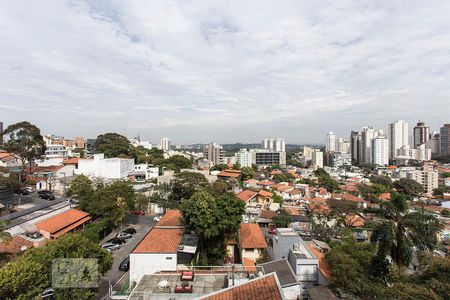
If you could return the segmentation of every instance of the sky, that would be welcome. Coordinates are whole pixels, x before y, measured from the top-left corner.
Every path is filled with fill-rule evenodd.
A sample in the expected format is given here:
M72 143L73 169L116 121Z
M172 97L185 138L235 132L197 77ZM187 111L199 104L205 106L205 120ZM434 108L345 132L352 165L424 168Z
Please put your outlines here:
M5 125L26 120L38 126L44 134L93 137L106 132L117 132L132 138L139 134L142 140L157 142L163 137L169 137L174 144L205 142L258 142L263 138L284 137L287 143L325 143L325 133L331 130L344 137L364 126L386 129L388 123L398 119L407 120L411 126L420 119L436 130L442 123L450 123L450 1L188 1L133 1L113 0L97 1L26 1L0 1L0 119Z

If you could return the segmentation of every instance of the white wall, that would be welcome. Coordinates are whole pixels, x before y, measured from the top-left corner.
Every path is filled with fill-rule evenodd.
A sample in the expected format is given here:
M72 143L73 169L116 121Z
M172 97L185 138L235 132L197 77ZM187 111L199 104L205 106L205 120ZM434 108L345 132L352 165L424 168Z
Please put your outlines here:
M97 177L109 179L126 179L129 173L132 173L134 170L134 159L128 159L116 158L104 159L104 154L96 154L93 159L80 159L78 165L78 169L77 174L83 174L90 177Z
M175 253L171 254L157 253L130 253L130 282L134 281L138 283L144 275L150 275L160 271L176 271L177 267L177 256Z

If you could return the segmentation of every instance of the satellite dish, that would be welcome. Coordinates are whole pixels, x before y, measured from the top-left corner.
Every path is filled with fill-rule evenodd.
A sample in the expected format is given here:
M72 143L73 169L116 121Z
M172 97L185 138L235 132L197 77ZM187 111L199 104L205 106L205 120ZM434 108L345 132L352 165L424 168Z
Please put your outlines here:
M25 246L21 246L20 249L22 251L28 250L27 249L28 247L24 245Z

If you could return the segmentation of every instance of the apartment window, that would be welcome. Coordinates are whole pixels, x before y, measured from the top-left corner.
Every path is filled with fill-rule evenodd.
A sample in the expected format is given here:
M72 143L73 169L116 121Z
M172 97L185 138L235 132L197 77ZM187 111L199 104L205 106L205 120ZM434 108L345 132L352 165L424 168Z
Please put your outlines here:
M172 260L172 257L166 257L166 260Z

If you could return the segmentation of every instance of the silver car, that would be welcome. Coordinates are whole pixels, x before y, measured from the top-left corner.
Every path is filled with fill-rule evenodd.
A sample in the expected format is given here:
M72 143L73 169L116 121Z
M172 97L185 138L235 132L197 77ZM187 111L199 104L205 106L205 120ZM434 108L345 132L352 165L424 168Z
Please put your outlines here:
M104 244L103 243L102 248L112 251L114 251L119 249L122 247L119 244L109 243L109 242Z

